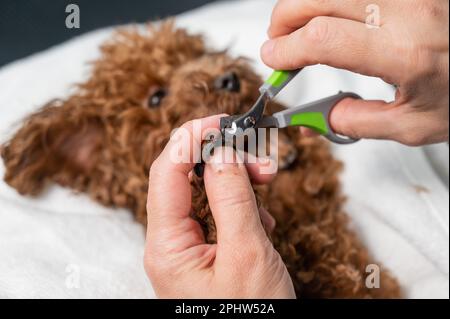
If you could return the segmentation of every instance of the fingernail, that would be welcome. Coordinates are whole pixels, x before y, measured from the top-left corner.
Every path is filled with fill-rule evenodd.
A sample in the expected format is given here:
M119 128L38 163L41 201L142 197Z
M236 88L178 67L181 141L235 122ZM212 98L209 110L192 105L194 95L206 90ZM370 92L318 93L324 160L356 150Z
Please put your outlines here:
M214 150L214 153L208 162L216 173L219 173L227 169L233 169L234 167L239 165L240 161L238 156L232 148L228 147L219 147Z
M224 170L226 161L226 156L227 151L226 148L221 147L214 149L214 153L210 159L211 160L207 163L210 164L215 172L221 172Z
M258 157L257 159L258 163L262 165L266 165L271 163L272 159L268 157Z
M259 159L259 171L260 175L272 175L277 173L278 169L278 162L277 158L265 157Z

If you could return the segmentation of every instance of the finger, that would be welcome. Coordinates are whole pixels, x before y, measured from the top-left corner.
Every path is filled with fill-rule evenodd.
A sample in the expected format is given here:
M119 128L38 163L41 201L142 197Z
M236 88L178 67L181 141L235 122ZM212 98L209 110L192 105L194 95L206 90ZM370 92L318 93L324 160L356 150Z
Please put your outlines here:
M252 181L256 184L267 184L271 182L276 175L278 168L277 162L271 158L265 157L256 157L251 154L246 154L246 160L245 164L248 173Z
M319 17L313 19L304 27L288 35L267 41L261 49L261 55L264 62L274 69L295 69L310 65L325 64L333 67L340 68L367 75L380 77L390 83L397 79L401 79L405 69L405 63L404 58L394 53L395 49L386 43L391 43L388 38L388 34L382 29L369 29L362 23L338 18L326 17Z
M345 99L335 106L330 115L330 124L333 130L340 134L346 135L355 138L367 138L393 140L409 146L419 146L438 142L428 138L429 134L427 134L429 127L436 127L436 115L428 112L411 112L408 106L398 102L387 103L383 101L369 101L349 99ZM448 127L443 130L448 131Z
M250 178L252 183L260 185L270 183L276 175L278 168L277 162L270 158L255 157L251 155L246 153L246 158L245 165ZM192 181L194 173L192 170L188 175L189 181Z
M357 139L363 138L384 139L390 139L397 134L398 127L397 120L399 116L395 116L391 113L396 109L394 103L387 103L383 101L369 101L357 99L347 98L338 103L332 110L330 114L330 124L332 129L337 133Z
M272 13L271 22L268 32L270 38L273 38L289 34L305 25L315 17L324 16L334 17L352 20L359 22L365 22L367 18L376 8L371 6L373 2L372 0L335 0L325 1L303 0L284 0L277 3ZM379 0L376 5L381 6L385 2Z
M193 149L198 148L200 149L202 137L206 130L213 128L219 128L219 119L224 115L218 115L183 125L182 130L177 131L180 136L173 136L168 143L159 157L153 164L150 170L147 208L148 226L147 224L148 236L170 238L184 238L184 245L191 245L203 239L200 228L189 216L191 208L191 189L188 174L195 165ZM180 155L180 151L185 152L187 154L183 161L175 155ZM178 233L183 235L177 237ZM179 248L183 248L181 244Z
M263 207L260 207L259 210L261 220L263 224L264 228L269 234L272 233L276 225L276 222L272 215Z
M216 224L218 243L220 245L229 245L233 246L240 245L244 242L252 241L266 237L259 215L255 197L245 166L241 163L228 161L230 154L237 155L232 148L221 148L216 150L210 161L206 164L205 171L205 186L211 210Z

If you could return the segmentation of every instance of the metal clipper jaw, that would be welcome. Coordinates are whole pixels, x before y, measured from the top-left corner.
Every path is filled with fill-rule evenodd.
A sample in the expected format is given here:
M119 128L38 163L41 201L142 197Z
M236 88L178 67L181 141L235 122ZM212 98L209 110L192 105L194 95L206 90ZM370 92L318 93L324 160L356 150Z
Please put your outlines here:
M201 162L196 164L194 167L194 171L196 175L200 178L202 178L203 177L205 164L210 158L214 153L215 148L223 145L223 133L222 133L217 136L210 136L210 139L204 142L201 148Z
M220 120L220 126L221 132L223 137L225 137L226 133L234 134L237 130L236 122L235 121L241 116L229 116L227 117L222 117Z
M206 151L209 157L217 146L222 146L228 142L226 141L233 141L233 138L238 137L239 133L244 133L248 129L256 128L258 124L262 119L266 104L269 98L270 97L264 90L256 102L248 112L242 115L234 115L220 118L220 126L221 134L220 138L215 138L212 140L207 142L202 148L202 162L195 166L194 170L198 177L202 177L205 163L203 155Z
M240 129L243 133L247 129L255 128L260 120L262 119L266 104L269 98L266 92L263 92L260 96L256 102L249 111L242 115L237 115L225 117L220 119L220 123L222 134L225 138L227 133L230 135L236 135Z

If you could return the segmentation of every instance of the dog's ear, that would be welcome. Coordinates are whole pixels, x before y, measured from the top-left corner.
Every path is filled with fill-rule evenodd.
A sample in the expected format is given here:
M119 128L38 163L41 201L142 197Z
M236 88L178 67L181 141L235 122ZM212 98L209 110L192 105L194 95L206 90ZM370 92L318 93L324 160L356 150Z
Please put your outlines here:
M46 181L59 174L59 178L69 180L78 176L88 174L96 162L100 147L104 141L104 131L101 119L94 111L89 112L88 108L83 108L79 105L74 105L74 98L67 101L52 101L36 113L28 117L24 122L22 126L9 141L4 144L1 149L1 155L4 161L5 169L4 180L22 194L37 195L44 187Z

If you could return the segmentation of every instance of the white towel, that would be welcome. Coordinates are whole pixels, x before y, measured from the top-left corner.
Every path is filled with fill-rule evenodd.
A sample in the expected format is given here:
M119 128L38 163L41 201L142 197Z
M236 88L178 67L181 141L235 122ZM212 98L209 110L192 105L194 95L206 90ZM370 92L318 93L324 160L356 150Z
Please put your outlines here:
M4 182L0 182L0 297L41 298L141 298L154 297L153 291L145 275L142 265L144 234L142 227L135 223L127 211L108 209L93 202L85 195L78 195L54 185L38 198L21 197ZM392 142L362 141L353 146L334 146L335 154L347 164L342 179L348 199L347 210L352 217L353 225L376 258L390 269L399 278L408 298L448 298L449 284L449 197L448 188L435 172L421 148L409 148ZM24 116L54 97L64 97L71 93L73 84L86 78L90 72L86 62L98 57L98 45L112 34L111 28L90 33L0 69L0 142L5 141ZM266 76L271 72L259 61L259 47L266 38L265 34L274 0L247 0L215 3L179 16L177 23L192 31L206 33L209 45L216 47L231 47L231 54L251 57L262 75ZM282 95L280 100L292 106L336 93L340 90L353 91L367 98L393 99L393 89L378 79L369 78L321 66L306 69ZM444 158L444 167L448 173L448 146L435 146ZM3 162L0 166L0 177L4 172Z

